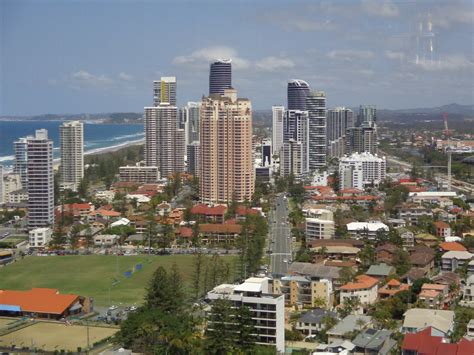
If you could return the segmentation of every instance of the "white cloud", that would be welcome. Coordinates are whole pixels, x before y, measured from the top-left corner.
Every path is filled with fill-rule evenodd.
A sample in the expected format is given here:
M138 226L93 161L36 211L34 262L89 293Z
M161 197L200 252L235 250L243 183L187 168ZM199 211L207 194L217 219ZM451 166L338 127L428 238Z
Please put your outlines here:
M232 59L233 69L244 69L249 67L249 61L240 57L239 58L237 51L231 47L223 46L214 46L212 47L202 48L202 49L195 51L188 55L177 56L173 59L172 63L176 65L187 66L207 66L213 61L220 59Z
M294 68L295 64L291 59L285 58L281 58L277 57L269 56L256 61L255 65L258 70L272 72L274 71Z
M402 60L405 58L405 54L402 52L386 50L384 53L386 58L394 60Z
M438 72L441 71L450 71L473 70L474 68L474 62L463 55L451 55L439 60L427 60L423 59L414 62L415 66L416 66L426 71Z
M362 3L362 8L369 16L382 17L396 17L399 15L399 11L398 7L389 0L364 0Z
M108 86L112 84L113 80L104 75L96 75L92 74L87 71L83 70L79 70L79 71L72 73L70 77L72 81L79 85L98 86Z
M317 21L300 18L295 18L288 21L283 21L282 24L283 27L288 30L296 30L304 32L317 31L328 31L332 30L336 28L335 24L329 20L323 21Z
M133 76L125 73L126 72L121 72L120 74L119 72L118 78L125 81L129 81L133 80Z
M375 57L374 53L372 51L358 50L334 50L327 53L327 57L334 59L346 61L361 60L366 60L371 59Z
M435 7L432 12L432 19L434 26L440 26L438 27L448 28L455 24L474 25L474 9L471 2L469 2L469 6L465 6L465 3L460 2L453 4Z

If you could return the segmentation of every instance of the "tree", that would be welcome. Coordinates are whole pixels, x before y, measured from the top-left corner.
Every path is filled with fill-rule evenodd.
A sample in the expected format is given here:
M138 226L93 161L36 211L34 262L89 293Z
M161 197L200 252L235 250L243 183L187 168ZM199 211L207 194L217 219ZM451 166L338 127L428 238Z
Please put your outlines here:
M176 264L174 264L169 274L167 272L162 266L158 267L150 281L145 299L147 308L159 309L165 313L176 313L182 310L184 305L185 295L181 277L178 271Z
M232 305L230 301L226 299L218 299L213 302L211 311L208 315L208 326L205 333L206 337L205 344L205 349L208 354L229 354L234 351L235 339L235 328L232 311Z
M195 294L194 293L195 299L199 298L201 293L200 292L202 283L201 282L203 267L204 261L204 257L201 252L197 252L194 257L194 272L192 280L193 287Z
M398 248L395 252L393 261L393 265L396 269L396 273L401 276L402 275L403 275L409 271L411 267L411 263L410 258L408 252L407 252L402 249Z
M345 284L353 281L355 276L355 272L354 271L351 267L345 266L342 268L341 269L339 275L339 279L342 284Z
M82 178L78 187L78 193L79 197L83 198L83 199L87 198L87 194L89 185L89 182L87 178L85 177L83 178Z

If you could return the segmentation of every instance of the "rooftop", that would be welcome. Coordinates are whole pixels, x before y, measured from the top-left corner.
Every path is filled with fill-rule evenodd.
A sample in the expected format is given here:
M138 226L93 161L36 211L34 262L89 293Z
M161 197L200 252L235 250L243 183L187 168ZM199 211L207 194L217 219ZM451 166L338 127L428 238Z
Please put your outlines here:
M352 314L347 316L327 332L328 334L341 335L352 331L356 329L360 330L364 328L368 324L372 322L372 317L363 315L354 315Z
M378 284L378 280L375 278L371 277L367 275L360 275L356 277L356 282L350 282L342 286L341 287L340 289L345 291L352 290L359 290L371 288Z

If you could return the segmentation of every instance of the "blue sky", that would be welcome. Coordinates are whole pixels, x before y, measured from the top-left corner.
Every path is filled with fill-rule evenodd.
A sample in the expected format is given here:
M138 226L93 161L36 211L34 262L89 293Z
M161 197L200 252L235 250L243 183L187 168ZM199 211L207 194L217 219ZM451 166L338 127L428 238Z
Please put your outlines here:
M218 57L233 57L233 86L244 96L252 99L254 109L268 109L274 104L286 104L286 81L295 78L307 80L313 89L326 91L329 106L344 105L375 104L381 108L431 107L454 102L465 104L474 104L474 10L472 1L396 1L374 0L352 1L209 1L138 1L104 0L100 1L0 0L0 115L20 114L140 111L152 102L152 81L162 76L178 76L178 104L198 100L208 92L209 62ZM420 49L432 38L433 51ZM427 29L429 18L434 26L430 33ZM424 23L424 30L420 32L420 22Z

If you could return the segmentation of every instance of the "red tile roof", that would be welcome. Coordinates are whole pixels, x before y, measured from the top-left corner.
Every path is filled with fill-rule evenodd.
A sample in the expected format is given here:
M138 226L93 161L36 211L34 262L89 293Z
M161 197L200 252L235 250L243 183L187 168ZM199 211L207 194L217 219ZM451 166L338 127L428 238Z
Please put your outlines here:
M461 244L457 242L443 242L439 244L440 248L446 251L467 251L467 249Z
M451 227L448 224L442 221L438 221L434 222L435 227L439 229L445 229Z
M226 213L227 209L228 208L224 205L219 205L211 207L208 206L204 204L200 204L193 206L191 209L191 213L194 214L198 215L217 216L222 216Z
M203 233L219 233L236 234L240 234L242 229L242 225L238 224L200 224L199 227L199 231Z
M24 291L0 290L0 304L15 306L19 306L22 311L26 312L48 314L62 314L79 299L79 295L67 294L61 295L57 289L39 288L33 288L32 290Z
M193 232L192 228L186 227L181 227L177 230L177 234L182 237L185 238L191 238L193 236Z
M258 215L259 213L259 211L255 209L251 208L246 208L245 206L239 205L236 210L236 214L240 216L251 215Z
M405 335L402 346L402 351L412 351L424 355L470 355L474 354L474 340L468 340L463 338L457 343L447 343L443 342L443 337L431 336L431 327L429 327L417 333L409 333Z
M356 277L356 282L350 282L340 287L341 290L358 290L371 288L375 286L378 282L379 281L375 278L371 277L367 275L360 275Z

